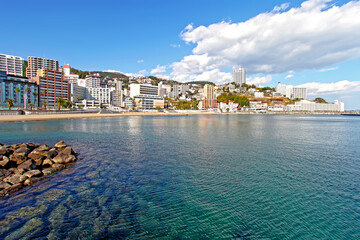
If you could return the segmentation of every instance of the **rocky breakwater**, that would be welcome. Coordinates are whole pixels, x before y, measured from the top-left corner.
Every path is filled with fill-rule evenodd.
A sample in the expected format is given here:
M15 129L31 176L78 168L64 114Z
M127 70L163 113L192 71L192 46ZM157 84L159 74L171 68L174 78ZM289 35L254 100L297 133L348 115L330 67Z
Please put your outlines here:
M77 161L77 155L72 148L68 146L62 141L58 142L52 148L46 145L40 145L29 143L16 144L9 146L0 143L0 197L9 195L17 191L26 186L31 185L40 180L46 178L46 176L56 172L66 167L67 164Z

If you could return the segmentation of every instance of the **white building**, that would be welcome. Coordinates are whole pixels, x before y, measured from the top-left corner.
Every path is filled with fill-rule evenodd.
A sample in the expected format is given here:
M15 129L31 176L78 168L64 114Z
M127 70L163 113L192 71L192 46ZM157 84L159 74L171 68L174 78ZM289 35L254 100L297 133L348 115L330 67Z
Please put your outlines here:
M66 64L65 66L64 64L62 70L64 75L64 79L68 80L70 84L71 83L77 83L79 79L79 75L75 74L72 74L71 72L71 68L69 64Z
M149 84L130 84L130 97L134 99L135 101L136 106L143 109L153 109L157 107L164 108L164 99L158 95L158 86L154 86Z
M70 89L70 100L74 102L79 102L84 99L86 98L86 88L84 86L80 86L76 83L72 82L69 83Z
M122 86L122 82L118 80L115 80L115 89L116 90L112 91L112 104L115 106L119 107L123 106L123 97Z
M86 88L100 88L100 74L98 73L92 73L91 75L87 75L85 79L86 84Z
M174 98L178 98L179 96L180 86L178 85L173 85L173 96Z
M182 95L186 94L187 91L189 91L190 87L188 84L182 84L181 87L181 93Z
M250 110L267 110L268 106L268 104L267 103L263 103L260 101L250 101L249 104Z
M110 88L101 88L97 87L99 88L86 88L86 100L95 100L99 102L99 104L110 104L111 97L110 92Z
M12 75L23 76L24 59L20 57L16 56L8 55L4 54L0 54L0 71L5 71L8 75Z
M258 91L254 93L254 97L257 98L264 98L264 93L262 92L258 92Z
M305 88L295 87L291 85L284 85L279 82L277 86L276 87L276 93L280 93L278 94L280 95L286 97L290 99L306 99L307 97L307 89Z
M344 103L337 100L334 101L334 103L319 103L313 102L306 100L302 100L298 102L294 102L296 103L292 105L287 105L287 110L290 111L307 111L312 112L317 111L336 112L344 112L345 108L344 107Z
M234 67L233 70L233 82L235 82L235 83L240 85L240 86L244 83L246 83L246 70L244 68L238 67L239 68Z
M223 102L220 102L219 107L222 112L236 112L239 104L237 103L235 103L231 101L229 101L228 104Z

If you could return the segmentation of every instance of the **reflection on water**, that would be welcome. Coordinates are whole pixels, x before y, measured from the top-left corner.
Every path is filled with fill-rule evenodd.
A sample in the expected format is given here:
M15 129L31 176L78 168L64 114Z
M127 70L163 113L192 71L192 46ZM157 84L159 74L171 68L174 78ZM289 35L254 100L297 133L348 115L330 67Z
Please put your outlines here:
M49 178L0 201L0 239L40 239L111 238L152 239L156 238L181 239L358 239L360 235L360 208L360 184L357 180L360 173L359 152L360 118L346 118L339 116L313 116L225 115L221 116L170 116L79 119L59 121L0 124L0 141L9 144L20 142L28 142L53 144L61 139L72 145L84 160L76 162L67 169Z

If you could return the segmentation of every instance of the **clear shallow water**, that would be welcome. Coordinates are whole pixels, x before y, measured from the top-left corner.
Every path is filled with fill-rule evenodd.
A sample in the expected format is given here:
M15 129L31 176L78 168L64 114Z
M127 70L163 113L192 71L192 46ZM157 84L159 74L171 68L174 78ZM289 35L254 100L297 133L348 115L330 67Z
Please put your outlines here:
M360 117L320 116L225 115L219 116L140 117L88 119L42 122L10 123L0 123L0 141L7 144L26 142L53 144L60 140L64 140L80 153L83 159L49 178L0 201L0 239L44 239L110 239L270 239L360 239Z

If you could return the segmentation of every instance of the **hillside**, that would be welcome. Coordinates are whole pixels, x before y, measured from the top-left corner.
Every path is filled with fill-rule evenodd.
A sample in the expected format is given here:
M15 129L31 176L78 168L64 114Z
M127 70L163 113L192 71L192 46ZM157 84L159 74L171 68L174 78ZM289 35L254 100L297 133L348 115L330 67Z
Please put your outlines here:
M113 72L94 71L84 71L73 68L71 68L71 72L74 74L76 74L80 76L78 77L82 79L84 78L92 72L96 72L100 74L101 78L102 79L103 79L108 76L108 77L112 78L116 78L127 79L129 78L125 75L121 73Z

